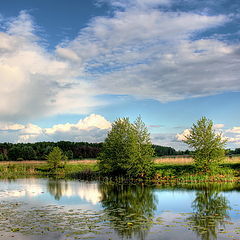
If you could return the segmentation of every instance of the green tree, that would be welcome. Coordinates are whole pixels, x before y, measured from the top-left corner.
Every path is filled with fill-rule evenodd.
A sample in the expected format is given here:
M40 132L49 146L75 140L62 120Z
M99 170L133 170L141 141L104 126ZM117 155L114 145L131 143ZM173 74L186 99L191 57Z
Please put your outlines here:
M134 131L136 132L137 138L137 157L135 160L135 164L133 168L133 171L136 176L146 177L144 176L148 175L152 175L154 171L153 162L154 149L150 139L150 133L149 133L147 128L142 120L140 116L136 119L136 120L133 125Z
M12 146L14 147L11 147L8 153L8 156L10 160L16 161L19 157L22 158L22 148L20 146L16 145Z
M63 154L62 150L58 147L54 147L52 151L47 155L47 159L48 165L50 169L51 170L55 171L56 170L60 167L63 167L65 162L67 159L65 155Z
M30 146L23 146L22 148L22 152L21 157L26 160L32 160L36 159L36 153L32 147Z
M203 117L195 123L189 131L189 135L185 136L186 140L183 141L195 150L193 156L197 169L205 173L213 173L217 170L220 163L224 160L225 154L225 149L224 149L226 142L222 137L222 133L216 133L213 127L213 122L205 117Z
M113 176L136 177L150 177L153 173L153 162L152 157L154 153L147 128L145 126L140 117L132 124L128 118L117 119L112 125L112 129L105 140L100 156L99 168L101 173L104 174Z
M73 159L73 151L71 150L69 150L65 152L65 154L69 160Z

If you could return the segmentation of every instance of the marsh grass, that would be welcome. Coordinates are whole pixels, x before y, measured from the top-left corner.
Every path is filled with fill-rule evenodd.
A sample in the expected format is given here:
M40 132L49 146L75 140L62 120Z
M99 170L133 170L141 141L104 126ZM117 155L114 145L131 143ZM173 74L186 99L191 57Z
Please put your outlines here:
M54 172L50 170L48 165L45 163L46 164L28 163L16 163L12 164L6 164L0 165L0 178L15 178L31 176L37 176L42 177L55 176L61 178L77 178L77 176L93 177L93 173L97 173L97 165L95 164L68 164L64 166L59 168L55 171Z
M0 178L14 178L23 176L34 175L38 175L36 168L39 165L31 164L25 164L18 163L14 164L8 164L0 165Z
M204 173L197 171L193 164L182 165L176 164L156 164L155 167L156 168L156 172L155 181L167 181L190 182L230 182L237 181L239 180L240 170L240 164L222 164L219 168L215 170L215 172L208 173Z
M186 155L180 156L182 155L178 155L174 156L166 156L154 158L154 162L157 164L172 164L181 165L192 164L194 163L193 159L191 155ZM224 164L235 164L239 163L240 165L240 156L227 156L224 161Z
M181 165L192 164L193 162L193 160L191 156L187 155L182 155L184 156L168 156L158 157L154 158L154 162L157 164L176 164Z
M80 163L79 162L75 163L67 164L53 172L50 171L48 165L45 163L27 163L15 162L17 163L0 164L0 178L15 178L31 176L48 177L53 177L71 179L96 180L110 181L121 182L127 182L131 181L138 182L146 181L142 179L122 179L121 177L115 178L104 178L100 177L98 170L98 166L96 162ZM156 172L154 182L188 182L186 183L195 182L235 182L239 181L240 177L240 163L235 161L233 162L225 162L217 171L212 174L204 174L200 172L196 172L194 164L187 164L179 163L175 164L171 163L158 163L154 165Z

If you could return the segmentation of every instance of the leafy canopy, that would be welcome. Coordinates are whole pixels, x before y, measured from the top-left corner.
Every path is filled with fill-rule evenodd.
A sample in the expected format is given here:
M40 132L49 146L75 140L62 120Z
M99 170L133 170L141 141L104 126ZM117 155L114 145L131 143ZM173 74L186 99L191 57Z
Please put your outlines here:
M189 132L189 136L185 136L186 140L183 141L189 145L189 146L195 150L193 155L197 169L206 173L212 173L217 170L218 166L223 160L225 156L225 149L224 149L226 142L223 138L221 133L216 132L213 127L213 122L205 117L202 117L197 123L193 125Z
M100 155L99 169L102 174L114 176L137 177L150 177L153 173L153 161L152 159L154 152L148 131L145 125L139 116L134 123L131 123L128 118L119 118L112 124L112 128L104 142L101 154Z

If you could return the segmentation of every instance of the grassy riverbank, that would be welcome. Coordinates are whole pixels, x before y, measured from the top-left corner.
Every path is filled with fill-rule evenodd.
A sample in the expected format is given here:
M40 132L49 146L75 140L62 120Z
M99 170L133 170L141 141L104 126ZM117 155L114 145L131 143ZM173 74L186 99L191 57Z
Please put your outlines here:
M189 156L186 164L184 158L161 158L155 159L155 163L156 175L154 179L155 182L184 182L188 183L195 182L235 182L240 181L240 158L227 158L225 162L214 175L205 175L197 173L196 174L192 159L189 163ZM45 161L41 161L9 162L2 162L0 165L0 178L16 178L30 176L37 176L42 177L51 176L60 177L58 178L94 179L99 178L98 171L98 167L95 160L83 160L79 161L71 161L63 167L54 172L49 171L48 167Z
M194 164L184 164L180 165L172 164L156 164L155 163L156 173L155 181L159 182L160 181L167 182L171 181L172 182L187 182L185 183L198 182L238 182L240 179L240 164L234 163L229 164L225 163L227 164L222 164L218 170L213 174L205 174L197 172L196 171L193 165Z
M53 172L49 171L48 166L46 163L18 163L0 164L0 178L17 178L22 177L33 176L44 177L53 175L60 178L80 178L86 176L92 177L96 175L97 169L97 164L95 163L84 163L66 164L64 167L60 168L55 172Z

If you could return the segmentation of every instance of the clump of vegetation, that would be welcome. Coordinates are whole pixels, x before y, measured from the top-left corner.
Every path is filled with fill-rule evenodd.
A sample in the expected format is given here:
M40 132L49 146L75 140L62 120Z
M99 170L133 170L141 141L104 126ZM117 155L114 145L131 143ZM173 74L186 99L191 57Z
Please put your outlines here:
M4 161L5 159L4 160L4 155L2 154L0 154L0 161Z
M71 150L68 150L68 152L67 150L65 154L69 160L73 159L73 151Z
M16 161L19 157L25 160L44 160L46 155L47 155L52 151L54 147L59 147L68 158L69 159L78 159L89 158L87 159L97 158L98 155L101 149L102 143L75 142L65 141L60 141L58 142L47 142L25 143L0 143L0 154L3 154L5 160Z
M154 154L154 150L151 143L149 134L147 128L139 116L134 123L131 123L128 118L117 119L112 125L112 129L109 133L103 145L102 151L100 155L99 170L104 175L116 176L120 176L132 178L146 178L154 176L154 164L152 158Z
M10 164L0 164L0 179L5 178L11 178L11 179L31 176L35 176L46 177L50 175L54 174L54 177L60 178L71 179L88 179L86 180L94 179L94 180L98 179L98 168L97 164L93 163L83 164L70 164L62 165L65 167L60 167L55 171L49 169L49 165L44 163L28 163L16 162L18 163Z
M52 151L47 155L47 159L49 170L54 172L55 171L59 168L65 167L64 166L66 163L67 157L63 154L62 150L58 147L54 147Z
M205 117L202 117L197 123L193 125L189 132L189 134L184 141L186 143L192 148L194 149L193 157L195 162L196 169L200 172L207 174L214 174L218 172L219 166L223 161L225 157L226 151L224 148L227 141L223 139L221 133L217 133L213 128L213 122Z
M32 160L36 159L36 153L34 149L30 146L24 145L15 145L9 150L8 155L9 159L11 160L18 161L22 161L18 159L27 160Z

